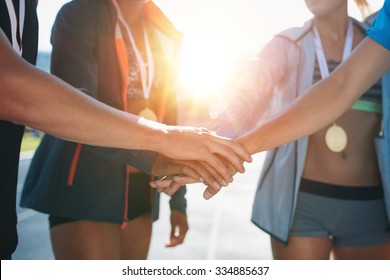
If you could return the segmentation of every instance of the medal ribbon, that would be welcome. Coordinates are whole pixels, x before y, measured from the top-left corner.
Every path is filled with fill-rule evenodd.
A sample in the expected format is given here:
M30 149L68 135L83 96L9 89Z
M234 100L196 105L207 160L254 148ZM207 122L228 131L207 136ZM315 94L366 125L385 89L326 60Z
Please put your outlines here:
M325 137L325 142L329 149L333 152L340 152L344 150L347 144L347 136L344 130L340 127L334 123L326 132ZM313 27L315 48L320 71L322 80L329 76L329 70L320 37L318 30L315 25ZM350 54L352 50L353 38L353 25L351 20L349 20L347 32L345 40L344 48L343 52L342 61L344 61Z
M22 48L22 42L24 25L25 17L25 0L20 0L19 3L19 24L17 21L17 17L14 6L12 0L5 0L10 20L11 30L11 36L13 49L21 56L23 51ZM19 26L19 40L18 42L17 36L18 36L17 32L18 24Z
M329 76L329 70L320 37L318 30L314 24L313 28L314 34L314 39L316 54L322 79L324 79ZM353 38L353 25L351 20L349 20L349 22L345 41L342 59L343 62L349 56L352 50Z
M143 26L146 54L147 62L146 64L139 50L136 45L134 37L127 23L124 18L123 14L120 9L118 4L117 4L116 0L112 0L117 10L120 22L125 28L129 38L130 43L134 51L139 67L141 76L142 88L145 100L149 99L154 77L154 64L152 52L149 40L145 26Z

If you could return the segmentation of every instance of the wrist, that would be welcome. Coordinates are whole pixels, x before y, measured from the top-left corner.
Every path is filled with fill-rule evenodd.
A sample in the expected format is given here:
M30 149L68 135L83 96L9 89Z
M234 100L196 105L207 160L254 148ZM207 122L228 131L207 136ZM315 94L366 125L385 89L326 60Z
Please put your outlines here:
M252 155L263 151L267 149L267 145L266 145L264 137L261 136L265 134L263 130L265 130L262 128L258 128L247 133L238 139L238 141L243 147L245 149Z
M137 121L145 128L144 133L145 134L144 141L140 141L143 143L140 143L141 147L140 149L149 150L162 154L162 151L166 150L169 142L167 134L168 134L167 125L160 123L144 119L145 118L141 118Z
M249 133L248 133L244 135L239 137L237 140L238 143L251 155L255 154L256 153L256 149L255 145L254 145L252 140L253 138L251 134Z

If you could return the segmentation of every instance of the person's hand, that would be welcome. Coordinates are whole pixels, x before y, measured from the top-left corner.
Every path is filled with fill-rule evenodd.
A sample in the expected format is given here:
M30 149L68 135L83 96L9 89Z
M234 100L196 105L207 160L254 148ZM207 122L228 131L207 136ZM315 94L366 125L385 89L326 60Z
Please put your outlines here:
M194 181L194 179L190 177L178 175L174 176L166 176L156 181L150 182L150 186L157 189L160 193L163 192L171 196L172 195L182 186L194 183L198 183L201 181ZM203 193L203 197L207 200L211 198L216 194L219 192L220 188L218 189L206 185L207 187Z
M231 181L227 182L220 174L220 173L206 163L195 161L173 160L164 156L159 155L153 165L151 172L153 175L160 176L171 176L178 175L191 178L191 180L187 180L188 183L203 182L207 185L213 188L217 191L223 186L227 186ZM227 166L230 175L233 175L235 173L235 169L231 166ZM170 191L165 193L169 195L173 195L172 191Z
M177 210L171 210L170 223L171 221L171 229L170 240L164 245L168 248L169 247L174 247L180 244L182 244L185 238L187 232L189 228L187 220L187 216L183 213Z
M197 183L201 181L197 181L190 177L179 175L177 176L165 176L160 179L156 181L150 182L149 184L152 188L156 188L161 194L162 192L170 196L171 196L176 193L177 190L184 185L188 184Z
M206 168L212 167L226 182L230 182L232 179L230 167L234 168L234 171L242 173L245 171L243 164L244 161L248 162L252 161L250 154L239 144L232 140L217 135L204 128L183 127L173 126L166 126L166 137L161 146L158 152L170 158L182 160L196 160L206 164ZM221 157L225 160L227 164L225 164Z

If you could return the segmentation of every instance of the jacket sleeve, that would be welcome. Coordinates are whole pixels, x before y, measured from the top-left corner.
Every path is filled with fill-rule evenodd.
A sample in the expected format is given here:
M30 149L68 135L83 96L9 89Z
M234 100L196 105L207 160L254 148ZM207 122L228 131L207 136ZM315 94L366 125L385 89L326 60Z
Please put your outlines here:
M185 214L186 214L187 202L185 197L186 191L186 186L182 186L171 198L169 202L170 208L172 210L177 210Z
M115 148L99 147L84 145L84 147L91 151L95 154L103 158L114 161L118 163L130 165L150 175L151 174L151 170L156 159L159 154L155 152L151 151L143 150L128 150Z
M275 36L256 56L252 58L244 69L243 69L229 98L228 106L221 115L215 130L221 135L232 138L236 138L241 134L256 127L266 116L272 106L273 94L275 89L282 82L289 70L287 45L291 45L286 38L279 36Z

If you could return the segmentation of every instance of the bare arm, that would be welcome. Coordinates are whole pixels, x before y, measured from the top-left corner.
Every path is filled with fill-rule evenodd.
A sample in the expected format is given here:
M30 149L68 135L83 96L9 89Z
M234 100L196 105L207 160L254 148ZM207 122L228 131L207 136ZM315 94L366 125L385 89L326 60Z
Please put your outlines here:
M252 154L276 147L313 133L332 122L351 107L358 98L390 68L390 52L386 49L371 39L365 38L362 42L345 62L340 65L328 78L318 83L307 91L304 95L297 99L292 106L262 126L240 137L239 142Z
M55 77L41 71L21 60L11 48L3 33L0 31L0 102L1 106L0 119L30 126L63 138L94 145L110 146L117 147L126 146L126 148L142 149L141 140L147 138L149 134L158 135L161 131L148 128L137 123L137 117L115 110L80 93L75 89ZM133 136L137 133L138 137Z
M239 170L243 171L243 160L250 161L250 156L240 145L228 139L215 136L203 129L188 128L180 128L147 121L105 105L89 97L58 79L44 72L39 70L20 59L10 46L4 34L0 31L0 119L7 120L15 123L27 125L65 139L87 144L120 148L155 151L174 159L195 160L205 161L215 168L226 178L231 177L228 170L215 154L219 154L224 157Z

